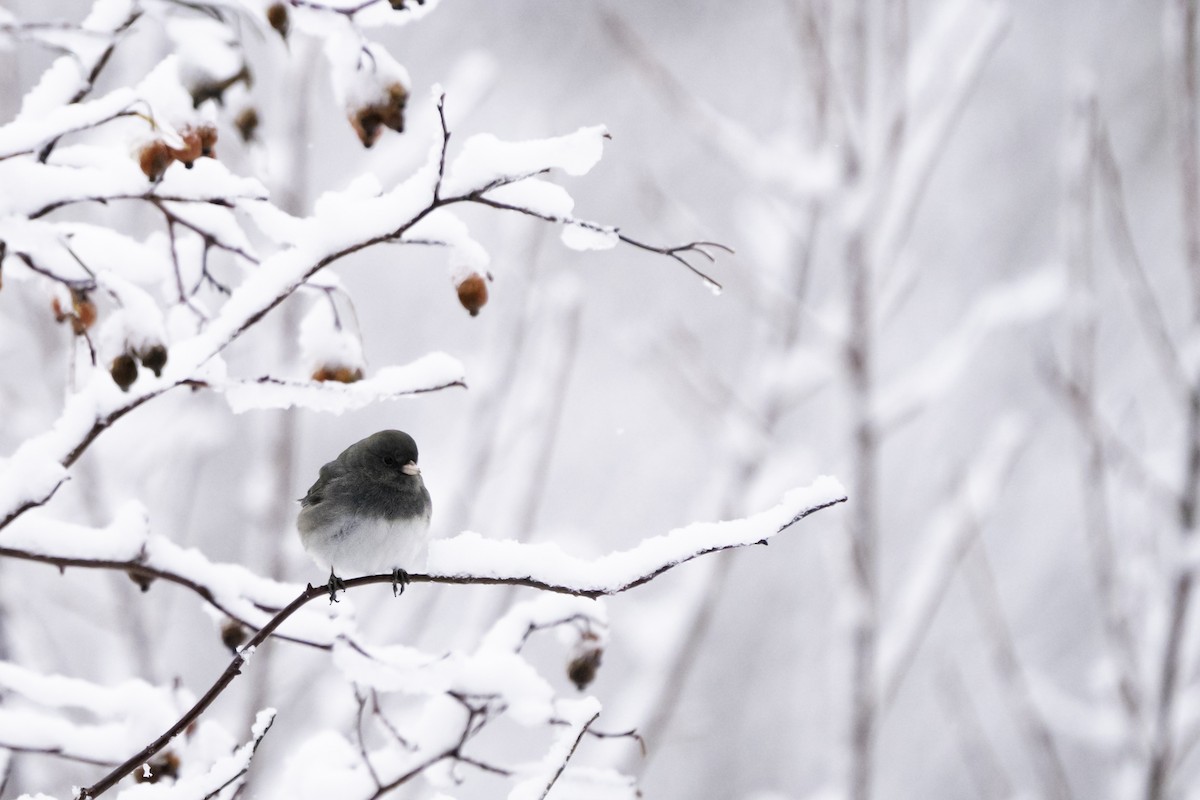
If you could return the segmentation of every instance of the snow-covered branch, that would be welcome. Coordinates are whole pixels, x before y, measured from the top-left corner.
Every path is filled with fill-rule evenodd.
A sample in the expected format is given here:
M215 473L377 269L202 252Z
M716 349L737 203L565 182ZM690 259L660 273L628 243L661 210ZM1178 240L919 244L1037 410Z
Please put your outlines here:
M410 583L499 584L526 586L549 592L591 598L623 592L647 582L678 565L713 552L765 542L817 511L846 501L846 494L836 479L823 477L808 487L789 492L776 507L741 520L713 523L697 523L645 541L636 547L591 561L570 557L554 546L485 541L476 535L464 535L440 544L431 551L429 574L409 574ZM81 793L81 797L96 797L109 789L133 768L150 759L200 716L240 673L254 651L309 602L329 596L327 588L309 586L267 621L237 652L223 673L193 707L145 748ZM529 630L528 618L524 628L501 619L505 631L520 630L520 635L494 633L484 639L483 648L518 648ZM346 589L392 581L392 575L377 575L344 580ZM362 652L362 648L342 639L350 649L341 652ZM234 569L226 565L221 571L228 577ZM497 669L497 678L514 673ZM68 566L88 566L81 559ZM467 694L490 694L477 688ZM463 674L479 676L477 670Z

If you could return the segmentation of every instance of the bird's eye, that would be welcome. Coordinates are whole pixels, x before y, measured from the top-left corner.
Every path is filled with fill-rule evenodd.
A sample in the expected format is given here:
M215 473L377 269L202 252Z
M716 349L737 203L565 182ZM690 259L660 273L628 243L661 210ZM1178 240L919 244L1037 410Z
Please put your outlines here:
M396 461L393 457L389 456L385 456L382 458L383 464L389 467L393 467L396 466Z

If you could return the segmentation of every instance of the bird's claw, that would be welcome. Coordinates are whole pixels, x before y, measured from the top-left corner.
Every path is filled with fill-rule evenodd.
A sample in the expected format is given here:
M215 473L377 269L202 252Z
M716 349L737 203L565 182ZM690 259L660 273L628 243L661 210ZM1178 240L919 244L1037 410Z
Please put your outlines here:
M332 568L326 587L329 591L330 603L341 602L336 598L336 593L339 589L345 592L346 588L344 581L334 573Z
M394 597L397 597L403 593L410 580L408 573L404 569L397 568L392 571L392 585Z

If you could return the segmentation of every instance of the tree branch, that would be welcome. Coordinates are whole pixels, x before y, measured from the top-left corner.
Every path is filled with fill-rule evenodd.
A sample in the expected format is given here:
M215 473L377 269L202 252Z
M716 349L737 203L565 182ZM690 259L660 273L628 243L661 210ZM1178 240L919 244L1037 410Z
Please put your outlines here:
M673 558L635 578L601 587L582 581L575 583L567 581L552 582L529 576L414 574L409 574L409 583L440 583L460 585L516 585L552 592L588 597L617 594L644 584L678 565L713 552L761 543L820 510L847 501L846 495L814 502L796 512L785 511L780 507L752 518L760 525L783 514L785 521L775 530L758 531L751 537L747 531L723 544L715 543L695 548L691 554L681 558ZM259 629L232 659L224 671L199 700L160 736L90 787L81 790L77 798L94 798L105 792L133 770L167 746L173 738L198 719L239 674L255 650L267 641L284 622L312 600L329 597L328 588L310 585ZM393 576L389 573L344 580L346 590L373 584L392 584ZM381 793L399 784L395 782L381 788ZM450 754L444 754L434 759L433 763ZM662 550L655 541L655 551Z

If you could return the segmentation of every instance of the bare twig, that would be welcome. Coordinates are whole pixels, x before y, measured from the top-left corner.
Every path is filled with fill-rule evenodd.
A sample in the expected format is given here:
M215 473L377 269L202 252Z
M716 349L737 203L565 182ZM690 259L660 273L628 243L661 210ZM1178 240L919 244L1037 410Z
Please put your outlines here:
M539 797L539 800L544 800L562 775L568 763L574 755L580 742L585 734L598 717L598 712L590 717L580 728L576 737L565 757L559 765Z

